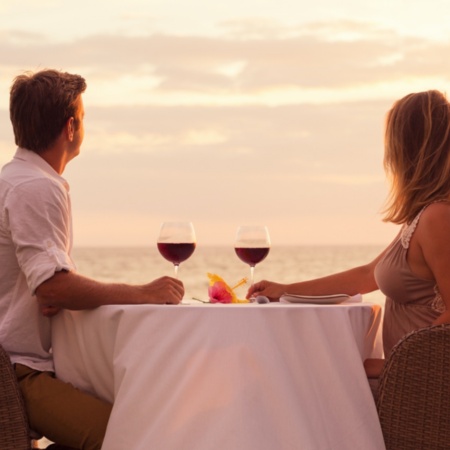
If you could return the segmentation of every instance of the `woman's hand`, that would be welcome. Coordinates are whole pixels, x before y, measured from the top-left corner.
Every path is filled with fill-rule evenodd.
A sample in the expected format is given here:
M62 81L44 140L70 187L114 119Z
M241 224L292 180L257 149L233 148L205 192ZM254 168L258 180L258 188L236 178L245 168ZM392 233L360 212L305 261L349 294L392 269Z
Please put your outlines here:
M268 297L272 301L279 301L280 296L286 293L287 285L264 280L254 284L250 287L246 296L247 299L258 296L259 295Z
M382 359L369 358L364 361L364 368L366 372L367 377L370 378L378 378L381 374L383 370L385 361L386 360Z

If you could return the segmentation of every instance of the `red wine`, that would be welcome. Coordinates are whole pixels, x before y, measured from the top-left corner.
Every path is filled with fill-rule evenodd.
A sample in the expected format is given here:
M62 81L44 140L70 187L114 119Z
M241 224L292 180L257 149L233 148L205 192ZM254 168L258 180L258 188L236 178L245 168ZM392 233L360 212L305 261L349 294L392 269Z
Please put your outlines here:
M270 248L268 247L259 248L255 248L235 247L235 251L238 257L244 262L250 265L250 266L254 266L266 258L269 252Z
M196 247L196 243L157 243L158 250L164 258L176 265L178 265L182 262L188 259L193 253Z

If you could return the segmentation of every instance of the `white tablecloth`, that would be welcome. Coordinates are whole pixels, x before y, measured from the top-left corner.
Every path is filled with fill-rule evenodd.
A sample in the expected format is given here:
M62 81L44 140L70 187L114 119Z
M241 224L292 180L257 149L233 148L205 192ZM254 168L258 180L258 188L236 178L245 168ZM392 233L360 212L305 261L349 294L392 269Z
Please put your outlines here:
M53 318L53 342L57 376L114 404L102 450L326 450L383 449L384 445L376 410L361 362L372 353L381 315L380 307L362 303L349 305L293 305L287 304L251 305L152 306L106 306L90 311L65 311Z

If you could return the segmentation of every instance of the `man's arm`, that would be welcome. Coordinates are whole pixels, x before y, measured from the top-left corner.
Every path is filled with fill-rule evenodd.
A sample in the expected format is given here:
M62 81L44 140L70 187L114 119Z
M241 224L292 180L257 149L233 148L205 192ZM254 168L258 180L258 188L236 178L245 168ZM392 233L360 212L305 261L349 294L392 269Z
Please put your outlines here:
M36 290L36 297L40 307L44 314L49 315L62 308L75 310L90 309L109 304L178 304L184 296L184 287L180 280L169 277L163 277L143 285L132 285L116 283L104 283L93 280L73 272L61 271L55 273L52 277L40 284Z

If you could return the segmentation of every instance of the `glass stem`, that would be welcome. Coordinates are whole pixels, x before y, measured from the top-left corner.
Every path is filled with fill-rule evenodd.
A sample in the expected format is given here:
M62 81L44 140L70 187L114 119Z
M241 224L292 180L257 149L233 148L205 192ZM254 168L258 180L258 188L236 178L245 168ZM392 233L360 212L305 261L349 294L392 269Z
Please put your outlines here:
M255 266L250 266L250 285L251 287L254 283L254 272Z
M174 264L174 276L177 280L178 278L178 269L179 265L178 264Z

